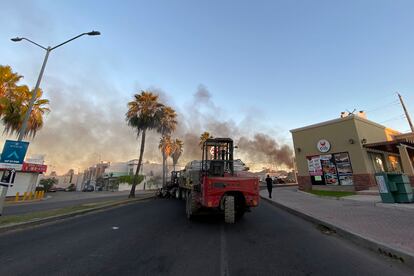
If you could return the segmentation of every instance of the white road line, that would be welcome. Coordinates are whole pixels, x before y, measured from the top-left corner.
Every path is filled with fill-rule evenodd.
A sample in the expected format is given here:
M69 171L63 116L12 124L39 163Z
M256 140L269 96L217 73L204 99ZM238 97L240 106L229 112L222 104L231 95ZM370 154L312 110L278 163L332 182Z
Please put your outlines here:
M223 276L229 276L228 260L225 235L224 225L221 225L220 228L220 275Z

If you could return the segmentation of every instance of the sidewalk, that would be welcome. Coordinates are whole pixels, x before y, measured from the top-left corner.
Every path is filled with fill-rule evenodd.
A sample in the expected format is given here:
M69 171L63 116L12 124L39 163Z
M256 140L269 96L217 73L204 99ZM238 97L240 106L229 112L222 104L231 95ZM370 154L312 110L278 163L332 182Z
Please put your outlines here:
M363 246L389 255L390 253L399 259L403 258L405 263L414 268L414 209L409 206L395 208L386 204L378 203L378 198L374 197L370 198L366 196L353 196L348 199L339 200L328 198L324 198L298 191L297 188L290 187L273 189L272 199L268 199L268 194L266 190L260 192L260 195L265 199L269 200L274 204L316 223L321 223L337 231L339 234L356 241Z

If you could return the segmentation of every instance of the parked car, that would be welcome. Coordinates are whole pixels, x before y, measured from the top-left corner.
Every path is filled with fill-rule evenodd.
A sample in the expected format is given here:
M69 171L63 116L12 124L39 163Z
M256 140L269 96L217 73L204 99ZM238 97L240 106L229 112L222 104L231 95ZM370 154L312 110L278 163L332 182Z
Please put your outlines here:
M88 185L84 187L83 192L90 192L94 191L94 186L90 185Z

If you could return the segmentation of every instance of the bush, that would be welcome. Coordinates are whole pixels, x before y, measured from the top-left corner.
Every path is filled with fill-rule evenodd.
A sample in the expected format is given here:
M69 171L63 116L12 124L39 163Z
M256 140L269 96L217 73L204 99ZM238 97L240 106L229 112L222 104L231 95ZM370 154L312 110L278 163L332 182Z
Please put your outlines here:
M127 175L125 176L120 176L118 179L120 184L121 183L128 183L130 185L134 184L133 183L133 179L134 181L135 176ZM137 179L137 185L141 183L144 179L144 176L142 175L138 175L136 179Z
M43 190L46 192L48 192L50 189L52 187L59 182L58 181L56 178L48 178L46 179L41 179L39 183L39 184L43 186Z

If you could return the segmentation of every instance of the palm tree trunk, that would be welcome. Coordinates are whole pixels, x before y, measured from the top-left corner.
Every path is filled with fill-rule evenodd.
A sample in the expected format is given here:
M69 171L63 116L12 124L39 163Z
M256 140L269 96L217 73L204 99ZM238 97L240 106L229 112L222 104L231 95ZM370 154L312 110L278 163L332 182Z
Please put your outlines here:
M129 198L135 198L135 191L138 177L142 162L145 144L146 133L146 129L142 130L141 143L139 159L133 182L129 196Z
M163 162L162 167L163 165L163 172L162 170L163 174L163 187L167 186L166 185L166 179L165 175L166 177L166 171L165 173L166 169L166 161L165 154L163 154Z

